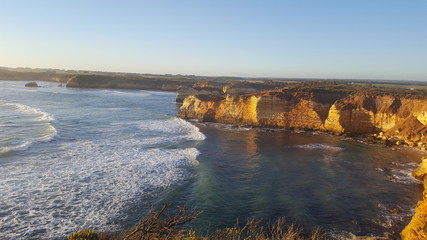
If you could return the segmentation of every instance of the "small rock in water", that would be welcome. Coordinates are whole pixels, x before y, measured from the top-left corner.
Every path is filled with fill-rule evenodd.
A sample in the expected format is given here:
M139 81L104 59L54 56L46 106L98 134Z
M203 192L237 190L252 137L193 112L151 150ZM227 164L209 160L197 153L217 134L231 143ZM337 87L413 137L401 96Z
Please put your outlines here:
M29 83L25 84L25 87L39 87L37 83L35 82L27 82Z
M396 181L397 179L397 177L395 176L389 176L386 178L392 181Z
M401 213L401 210L398 208L393 208L389 210L390 213L399 214Z

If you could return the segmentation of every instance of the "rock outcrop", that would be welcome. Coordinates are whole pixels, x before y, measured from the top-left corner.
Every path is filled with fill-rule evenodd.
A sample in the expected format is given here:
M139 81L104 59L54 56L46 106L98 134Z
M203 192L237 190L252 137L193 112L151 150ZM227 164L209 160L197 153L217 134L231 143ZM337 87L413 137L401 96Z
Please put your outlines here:
M294 89L283 89L252 94L242 95L234 95L228 94L224 96L202 95L190 96L184 99L183 103L178 113L178 117L203 121L216 122L247 126L318 130L353 136L364 134L372 134L377 141L383 141L389 144L407 145L418 148L425 149L427 145L427 99L421 98L407 98L390 94L356 93L343 90L312 90L302 91Z
M251 82L243 81L227 83L228 82L209 82L198 82L191 87L181 87L177 90L176 103L182 103L185 98L189 96L208 96L225 97L227 94L232 95L239 95L252 94L267 90L271 90L279 87L281 88L288 85L287 83L283 82Z
M77 75L73 76L68 79L66 87L71 88L104 88L127 89L157 90L168 91L177 91L177 103L181 102L186 97L190 95L208 94L221 95L230 92L237 94L242 94L253 93L268 89L273 89L277 87L283 87L289 84L285 82L273 81L245 81L232 78L206 77L184 76L174 76L160 75L140 76L128 74L121 74L118 73L109 75L93 74ZM204 78L213 80L205 81L199 81Z
M25 87L39 87L37 83L38 82L29 82L25 84Z
M424 186L423 199L420 201L418 203L415 210L415 214L411 220L411 221L405 228L401 233L402 240L412 240L427 239L427 176L427 158L424 158L422 162L419 167L413 172L413 176L419 180L422 181Z
M191 86L195 81L185 79L149 77L116 76L114 75L77 75L68 79L66 86L68 88L104 88L127 89L157 90L168 91L175 91L182 86Z

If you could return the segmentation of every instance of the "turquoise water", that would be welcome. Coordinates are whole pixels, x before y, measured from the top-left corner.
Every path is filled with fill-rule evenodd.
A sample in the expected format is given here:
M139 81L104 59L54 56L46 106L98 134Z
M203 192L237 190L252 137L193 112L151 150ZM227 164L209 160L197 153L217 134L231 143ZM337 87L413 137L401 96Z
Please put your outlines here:
M253 217L271 221L280 216L309 230L319 225L333 237L338 238L355 234L381 234L387 232L396 234L408 222L422 190L421 185L409 175L420 160L421 152L402 150L394 151L379 145L368 145L348 139L317 133L272 132L258 129L234 128L219 124L191 123L175 117L177 110L174 93L134 90L70 89L58 87L56 83L39 82L40 88L24 88L25 82L0 81L0 239L57 239L72 231L83 228L93 228L99 230L118 231L137 222L147 208L147 202L166 202L191 205L204 212L190 226L205 232ZM401 214L392 214L387 210L398 207Z

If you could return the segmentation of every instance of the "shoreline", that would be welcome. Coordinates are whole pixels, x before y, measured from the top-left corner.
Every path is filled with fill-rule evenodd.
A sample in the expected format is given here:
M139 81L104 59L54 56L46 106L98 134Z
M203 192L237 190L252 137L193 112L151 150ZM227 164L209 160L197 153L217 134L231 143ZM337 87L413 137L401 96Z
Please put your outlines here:
M427 222L427 218L421 221L417 221L423 216L427 216L427 176L425 179L423 174L422 177L418 177L420 181L424 181L424 195L423 200L419 201L417 205L416 212L412 218L411 223L407 225L401 234L407 229L411 229L405 232L405 238L402 234L402 239L419 239L418 236L427 236L427 235L421 235L425 233L427 234L424 228ZM370 142L369 139L376 136L362 137L350 137L338 134L332 132L313 129L300 129L296 128L292 129L274 128L256 126L252 127L248 126L240 126L243 127L249 127L252 129L268 132L283 131L296 132L294 133L302 132L322 134L333 136L337 136L343 138L343 139L348 138L356 141L360 141L366 144L380 144L391 148L396 147L398 151L401 147L408 148L408 149L421 151L423 153L427 153L427 151L418 148L414 146L404 145L397 145L387 146L387 140L385 140L385 143L381 142L382 138L377 137L375 142ZM240 127L234 124L220 123L226 125ZM12 81L17 81L24 82L29 80L9 80ZM163 90L157 89L151 89L157 91L161 91ZM42 81L51 82L56 82L52 81L40 80ZM424 161L420 165L421 169L423 165ZM174 90L168 90L171 92ZM198 123L204 123L203 121ZM421 159L426 159L425 157Z
M427 197L427 177L423 179L424 175L427 176L427 151L405 145L395 146L397 145L390 146L379 141L373 142L368 139L370 138L359 136L351 137L340 135L325 131L313 130L308 129L302 130L298 129L274 128L255 126L256 127L235 125L231 124L214 122L204 122L190 119L189 121L198 127L201 125L205 127L211 127L218 128L225 131L258 131L267 133L274 132L272 133L285 132L298 134L323 135L335 138L339 138L340 141L345 141L347 140L357 142L363 144L383 147L392 151L413 151L421 155L421 165L419 160L413 162L419 166L415 169L411 175L417 180L420 181L417 185L424 184L423 194L424 198L419 200L417 205L407 209L416 213L411 216L409 223L405 224L404 228L400 230L399 234L404 240L409 239L409 240L422 239L425 238L419 238L420 233L414 237L414 231L420 231L420 224L427 224L427 223L422 221L427 221ZM423 168L425 170L421 178L413 173L420 171L419 168ZM372 237L369 239L383 239L383 237ZM356 239L368 239L370 238L358 237L353 238ZM392 179L387 179L390 181L397 182ZM427 238L427 232L426 235L420 235ZM413 220L422 218L424 220ZM384 237L384 239L392 239L390 238ZM425 168L422 167L424 162Z
M422 182L424 190L423 191L423 196L421 200L417 204L415 209L415 213L411 219L410 223L402 230L400 234L403 240L410 240L427 239L427 157L423 157L421 162L418 168L413 171L412 176L418 180Z
M412 147L408 145L388 145L380 141L373 141L369 138L373 136L358 136L352 137L335 134L332 132L318 130L304 129L295 129L277 128L254 126L244 126L226 123L210 122L205 122L194 119L187 119L196 126L199 125L217 127L231 131L244 131L253 130L263 132L289 132L298 134L303 133L316 135L321 134L332 137L338 137L342 140L349 140L371 145L379 145L388 148L392 151L415 151L421 154L421 163L418 161L414 162L419 166L413 171L412 176L419 181L424 187L423 194L423 198L418 201L417 205L413 208L415 212L410 221L399 233L403 240L410 240L427 239L427 162L427 151L416 147ZM382 237L369 237L357 236L352 239L390 239L392 238Z
M401 149L406 149L415 150L425 154L427 158L427 149L423 149L405 144L399 144L399 145L388 143L390 142L385 143L380 140L380 138L376 138L373 133L365 136L362 135L358 136L347 136L344 134L337 134L333 132L314 129L279 128L258 126L242 125L238 125L226 123L216 122L204 122L197 119L189 119L181 118L196 125L200 124L208 126L211 125L215 125L224 126L220 128L226 129L243 131L250 130L254 130L264 132L281 132L304 133L311 133L314 135L318 134L322 134L335 137L340 137L344 139L349 139L367 144L379 145L390 148L390 150L395 151ZM405 141L403 140L397 139L397 141Z

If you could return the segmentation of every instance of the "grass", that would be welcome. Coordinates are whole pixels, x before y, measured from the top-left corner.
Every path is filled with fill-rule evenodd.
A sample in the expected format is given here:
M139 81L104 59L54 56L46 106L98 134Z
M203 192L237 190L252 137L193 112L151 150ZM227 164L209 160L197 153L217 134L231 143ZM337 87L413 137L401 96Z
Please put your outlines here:
M78 231L69 235L67 239L72 240L149 240L153 239L158 240L322 240L327 239L325 235L318 227L308 236L303 234L303 229L292 224L287 226L284 218L279 218L272 224L265 226L261 224L261 221L253 219L248 220L243 226L238 223L235 226L217 230L211 234L207 235L201 235L186 226L185 224L196 218L201 212L192 210L185 207L179 207L176 209L172 209L165 203L160 210L150 208L148 213L136 226L117 234L97 233L91 229Z

